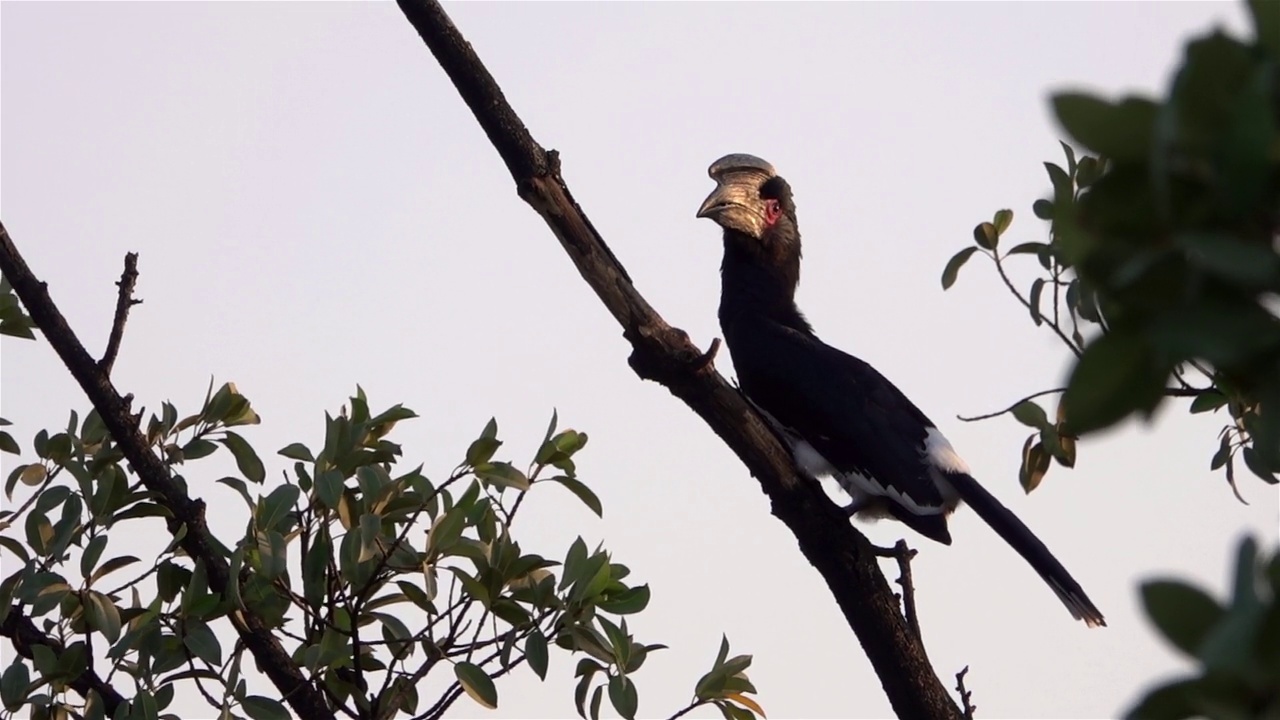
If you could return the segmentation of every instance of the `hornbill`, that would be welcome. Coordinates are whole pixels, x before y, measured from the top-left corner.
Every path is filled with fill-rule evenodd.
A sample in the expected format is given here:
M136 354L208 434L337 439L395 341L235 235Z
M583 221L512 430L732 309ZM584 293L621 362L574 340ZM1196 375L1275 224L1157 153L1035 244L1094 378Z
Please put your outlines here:
M740 389L788 445L797 469L806 477L832 476L853 499L845 511L862 518L895 518L930 539L950 545L947 517L964 501L1039 573L1075 617L1090 627L1106 625L1103 616L1081 587L1031 530L972 477L970 470L936 426L898 388L867 363L819 340L793 300L800 276L801 240L790 186L768 162L748 154L730 154L710 165L709 173L718 185L697 211L697 217L711 219L723 228L722 294L718 312L722 331L737 373Z

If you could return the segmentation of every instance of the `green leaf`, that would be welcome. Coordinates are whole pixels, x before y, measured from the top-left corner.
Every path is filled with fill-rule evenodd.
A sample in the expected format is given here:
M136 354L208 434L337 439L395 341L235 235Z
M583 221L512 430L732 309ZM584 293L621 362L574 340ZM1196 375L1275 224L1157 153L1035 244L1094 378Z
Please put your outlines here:
M1044 278L1038 278L1034 280L1030 290L1028 304L1031 317L1034 323L1038 327L1044 322L1040 311L1041 299L1042 294L1046 281Z
M227 476L215 481L221 484L223 484L237 491L251 510L254 506L254 502L248 491L247 484L242 480L235 477Z
M1048 221L1053 219L1054 206L1052 202L1046 199L1039 199L1034 202L1032 207L1034 215L1039 219Z
M477 477L488 484L502 488L510 487L522 491L528 490L530 486L528 478L519 470L508 463L502 462L489 463L485 462L476 467L475 473Z
M80 559L81 577L89 577L101 556L106 546L108 540L108 536L104 534L92 538L87 545Z
M449 511L439 516L433 524L428 533L427 546L427 553L446 551L457 542L466 526L466 514L463 508L455 507Z
M467 451L466 456L466 464L474 467L488 462L503 443L495 438L487 437L481 437L472 442Z
M260 484L265 480L265 470L262 462L255 451L243 437L231 431L226 431L225 436L221 441L232 453L235 458L238 469L249 481Z
M216 451L217 447L214 443L202 438L194 438L181 448L183 460L196 460L207 456Z
M974 253L978 251L977 247L970 246L963 249L958 252L949 260L944 269L941 280L943 290L949 289L955 283L958 276L958 272Z
M599 686L594 690L590 706L590 714L591 720L599 720L602 702L604 686Z
M525 639L524 651L526 659L530 667L541 679L545 681L548 667L548 645L544 634L536 626Z
M1115 104L1081 93L1061 93L1053 96L1052 101L1055 114L1062 125L1075 140L1095 153L1119 162L1140 161L1146 158L1151 150L1153 129L1160 107L1149 99L1130 97Z
M15 657L13 663L7 667L0 677L0 702L8 712L17 712L26 698L30 681L29 673L25 660Z
M462 585L464 593L487 608L491 603L492 598L486 586L477 579L466 572L466 571L456 567L449 567L448 569Z
M195 657L215 666L221 665L222 659L222 652L219 641L211 629L204 621L192 618L186 620L185 627L186 633L183 638L183 642Z
M1100 178L1105 167L1104 163L1095 157L1090 156L1086 156L1080 159L1075 176L1077 185L1081 188L1086 188L1091 186Z
M1241 454L1246 466L1254 475L1270 484L1276 484L1280 481L1263 460L1259 452L1253 447L1244 447Z
M121 628L121 620L118 610L112 601L104 594L90 590L85 605L86 615L91 627L101 633L109 642L114 643L119 639Z
M1257 42L1274 58L1280 57L1280 5L1270 0L1249 0L1248 5L1256 32Z
M1225 233L1183 233L1175 236L1174 242L1185 251L1189 263L1209 274L1251 289L1262 290L1274 287L1280 279L1280 258L1269 243L1245 240Z
M1044 446L1040 442L1032 443L1036 435L1032 435L1024 444L1019 480L1024 492L1029 493L1038 487L1049 468L1052 458L1051 454L1045 450Z
M300 495L299 487L289 484L284 484L272 491L261 503L257 509L257 525L260 530L269 530L276 529L283 523L285 518L292 510Z
M608 688L610 700L614 707L621 716L627 720L634 720L638 707L638 694L634 683L626 675L616 675L609 678Z
M315 478L315 488L319 499L327 508L337 510L345 485L345 481L342 473L336 470L331 469L318 473Z
M288 458L306 462L314 462L314 457L311 452L304 444L295 442L288 445L278 451L278 454Z
M1152 351L1145 338L1114 330L1097 339L1084 350L1073 371L1062 402L1066 409L1070 434L1078 436L1114 424L1134 410L1152 410L1163 394L1167 370L1157 366Z
M975 226L973 235L976 245L981 248L988 250L993 250L998 246L999 237L996 226L989 222L983 222Z
M1125 714L1126 720L1180 720L1199 716L1199 679L1184 679L1160 686L1148 692L1138 703Z
M4 536L0 536L0 547L4 548L13 554L24 564L30 560L30 555L24 545L13 538ZM3 606L0 606L0 610L3 610Z
M360 549L357 561L364 562L377 558L379 549L377 539L381 533L382 517L373 513L366 513L360 517Z
M997 235L1003 235L1011 224L1014 216L1013 210L1007 209L1002 209L995 213L992 223L996 231Z
M328 566L332 557L333 545L327 530L323 530L312 538L312 542L302 560L303 568L303 576L304 598L314 609L320 607L325 599L328 586Z
M609 599L603 599L598 602L599 610L618 615L634 614L643 611L649 602L651 594L648 585L633 587L615 595L610 595Z
M1011 412L1015 419L1024 425L1037 429L1043 429L1049 426L1047 415L1043 408L1032 400L1024 400L1013 407Z
M1014 247L1005 253L1006 256L1021 254L1039 254L1043 252L1047 252L1050 248L1047 244L1040 242L1024 242Z
M454 667L456 677L466 694L479 704L488 709L495 709L497 705L497 693L496 688L492 680L485 671L478 666L468 662L457 662Z
M1220 392L1214 389L1209 389L1198 394L1190 404L1190 412L1194 414L1214 411L1226 404L1228 401L1227 397Z
M565 476L557 476L552 479L566 488L571 492L599 517L602 517L602 505L595 493L579 480Z
M8 432L0 431L0 451L6 452L12 454L20 454L20 448L16 441Z
M242 709L254 720L291 720L291 715L282 703L269 697L257 695L251 695L243 698L241 705Z
M1142 599L1150 620L1173 645L1188 655L1195 657L1208 634L1224 615L1225 609L1206 593L1198 588L1177 581L1152 581L1141 584Z

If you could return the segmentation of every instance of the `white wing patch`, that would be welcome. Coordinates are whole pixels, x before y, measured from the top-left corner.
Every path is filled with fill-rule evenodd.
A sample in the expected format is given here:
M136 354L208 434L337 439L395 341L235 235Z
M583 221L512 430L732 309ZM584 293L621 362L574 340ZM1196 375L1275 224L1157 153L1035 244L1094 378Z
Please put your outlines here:
M930 427L927 431L925 442L924 453L928 460L939 469L945 472L960 474L971 474L968 465L956 452L950 443L936 427Z
M917 515L937 515L954 509L956 502L956 492L939 471L929 474L945 500L942 505L924 505L892 486L886 487L874 478L857 472L840 472L807 441L779 423L771 414L747 398L768 422L786 439L798 468L815 479L829 476L834 477L843 489L852 496L856 505L863 495L886 497ZM928 428L922 453L933 467L944 472L968 474L968 466L936 428Z

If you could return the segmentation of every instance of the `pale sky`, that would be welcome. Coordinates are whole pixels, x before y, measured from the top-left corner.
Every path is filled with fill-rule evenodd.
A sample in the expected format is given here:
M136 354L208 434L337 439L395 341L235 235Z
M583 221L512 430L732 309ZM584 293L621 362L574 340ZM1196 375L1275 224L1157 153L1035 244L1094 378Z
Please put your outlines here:
M742 464L688 408L627 368L628 343L535 213L520 201L500 160L417 35L393 3L4 3L2 19L2 220L92 354L104 348L124 252L140 252L138 297L113 379L150 410L171 398L181 411L196 411L210 377L236 382L265 420L244 433L267 461L272 483L293 463L273 453L293 440L319 444L324 410L336 411L360 382L376 408L402 402L423 416L395 429L408 463L443 478L493 414L513 460L527 463L551 413L592 437L578 467L606 506L600 521L558 487L533 494L517 533L526 549L560 558L575 536L601 541L654 592L650 608L631 623L641 641L668 643L637 676L643 717L665 717L684 706L726 632L736 651L755 654L751 675L770 718L886 717L891 710L869 663L823 584ZM1165 412L1152 432L1134 426L1081 444L1076 470L1054 469L1031 497L1017 486L1018 453L1026 432L1010 418L965 425L954 418L989 411L1062 381L1066 351L1004 291L988 264L974 260L947 294L937 282L944 263L997 208L1017 213L1007 243L1045 238L1029 207L1049 189L1041 162L1060 158L1046 99L1051 89L1086 88L1109 94L1163 89L1185 38L1216 23L1244 27L1242 3L990 3L714 4L707 3L456 3L447 7L539 141L561 152L566 182L652 305L704 347L717 335L719 228L693 214L712 186L705 167L726 152L750 152L771 161L794 187L806 252L799 302L823 339L875 364L936 421L985 484L1033 528L1089 592L1111 627L1091 631L1073 620L1032 570L972 513L960 510L948 549L889 522L864 528L881 545L905 536L920 551L913 568L927 651L947 686L964 665L981 717L1114 717L1147 686L1187 667L1155 636L1139 611L1137 582L1156 575L1191 577L1222 593L1235 541L1246 531L1276 539L1276 490L1244 476L1245 507L1208 467L1221 418ZM68 408L89 406L47 344L3 339L2 412L26 450L36 429L64 427ZM459 700L453 717L573 717L573 659L554 653L546 684L526 670L500 682L497 712ZM229 538L243 529L242 500L213 480L234 469L227 458L191 465L187 481L211 506L214 530ZM117 536L106 556L154 551L156 538ZM190 718L211 715L199 698L179 697L172 709Z

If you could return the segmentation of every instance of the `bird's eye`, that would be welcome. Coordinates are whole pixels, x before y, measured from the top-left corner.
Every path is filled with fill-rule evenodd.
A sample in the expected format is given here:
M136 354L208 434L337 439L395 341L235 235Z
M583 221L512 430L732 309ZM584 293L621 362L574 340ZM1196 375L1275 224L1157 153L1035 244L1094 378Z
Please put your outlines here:
M764 210L765 220L768 225L774 224L782 214L779 201L775 199L767 199L764 203Z

